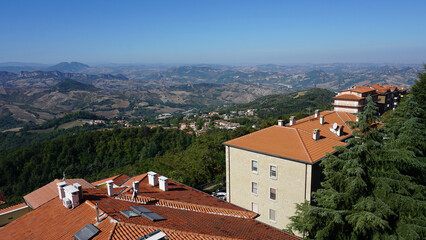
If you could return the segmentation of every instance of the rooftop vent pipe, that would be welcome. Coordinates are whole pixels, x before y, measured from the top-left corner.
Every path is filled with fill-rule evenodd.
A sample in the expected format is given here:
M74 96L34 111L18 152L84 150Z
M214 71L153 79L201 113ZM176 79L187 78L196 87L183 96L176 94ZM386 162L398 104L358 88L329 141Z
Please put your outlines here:
M318 109L316 110L315 111L315 118L318 118L320 115L320 113Z
M293 116L290 117L289 125L291 126L295 124L296 122L295 117Z
M324 125L325 120L324 122L324 116L320 116L320 124L323 125Z
M283 120L278 120L278 126L283 126L284 124L283 125Z
M114 195L113 188L113 180L110 180L106 182L107 186L108 194L108 196L112 196Z
M164 191L168 191L168 178L163 176L162 176L160 177L159 178L159 188Z
M156 173L151 171L149 172L148 173L148 180L150 185L154 186L158 185L158 179L156 175L158 174Z

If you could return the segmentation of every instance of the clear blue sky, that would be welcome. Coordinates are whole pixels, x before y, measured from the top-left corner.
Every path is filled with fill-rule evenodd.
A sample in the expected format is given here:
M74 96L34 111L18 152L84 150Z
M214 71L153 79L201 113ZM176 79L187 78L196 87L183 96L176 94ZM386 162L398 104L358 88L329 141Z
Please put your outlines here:
M210 0L172 0L168 1L156 0L113 0L54 0L50 1L38 0L0 0L0 62L18 61L23 62L54 63L62 61L78 61L86 63L197 63L252 64L273 63L278 64L301 63L358 62L383 63L419 63L426 62L426 1L394 0L352 0L273 1L263 0L254 1Z

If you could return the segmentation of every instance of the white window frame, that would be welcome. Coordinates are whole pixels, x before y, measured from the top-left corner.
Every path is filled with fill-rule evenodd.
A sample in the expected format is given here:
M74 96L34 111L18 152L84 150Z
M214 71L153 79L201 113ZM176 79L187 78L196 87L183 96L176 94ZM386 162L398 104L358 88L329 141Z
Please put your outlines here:
M258 173L258 169L259 165L258 166L258 162L259 161L253 160L251 162L251 168L252 172L257 174ZM254 163L256 163L256 170L254 170Z
M259 213L258 204L253 202L252 203L252 211L256 213Z
M269 199L275 201L277 200L277 189L276 188L270 188L269 195ZM274 200L271 196L272 192L272 189L276 190L275 191L275 198Z
M269 220L272 222L276 223L277 215L276 217L277 213L276 210L272 209L269 209ZM272 217L273 215L273 219Z
M278 175L278 169L277 165L271 165L273 164L269 165L269 175L271 179L277 179ZM275 176L272 176L272 167L275 167Z
M251 182L251 190L252 194L253 194L257 195L258 193L258 183L256 182ZM255 188L254 186L255 184Z

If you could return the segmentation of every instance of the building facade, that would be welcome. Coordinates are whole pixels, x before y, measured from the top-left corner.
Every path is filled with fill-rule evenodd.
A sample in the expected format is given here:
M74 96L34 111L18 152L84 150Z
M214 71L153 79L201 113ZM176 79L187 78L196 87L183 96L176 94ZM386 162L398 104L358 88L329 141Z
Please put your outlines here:
M366 98L370 95L379 108L379 113L382 114L389 110L393 110L399 102L402 96L406 93L407 89L395 86L383 85L375 84L368 86L355 86L351 88L344 90L338 92L334 99L334 111L342 112L355 113L359 113L363 112L363 109L366 104Z
M290 222L289 217L295 215L296 204L311 200L311 194L320 187L322 179L322 170L319 164L326 155L335 151L334 146L345 146L344 140L352 135L352 131L346 121L356 121L354 114L325 111L320 113L316 111L315 115L299 120L291 119L290 124L284 126L282 121L275 125L224 143L226 147L226 168L227 200L236 205L260 214L257 220L283 230Z

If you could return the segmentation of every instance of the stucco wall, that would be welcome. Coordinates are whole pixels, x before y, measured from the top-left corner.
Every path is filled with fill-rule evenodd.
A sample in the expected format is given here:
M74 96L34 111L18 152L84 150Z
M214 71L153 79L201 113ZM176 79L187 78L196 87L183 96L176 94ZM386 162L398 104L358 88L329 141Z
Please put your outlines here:
M25 214L31 210L27 207L22 209L21 209L7 213L0 215L0 226L6 225L7 224L11 222Z
M265 155L235 148L226 146L227 170L227 186L228 200L232 203L252 211L252 203L258 203L258 212L260 215L257 219L265 223L281 229L285 228L289 221L289 217L294 215L295 211L295 203L300 203L310 199L311 191L311 186L312 166L308 164ZM270 179L270 164L277 166L277 179ZM277 188L277 200L271 200L270 198L270 188ZM274 209L276 212L276 221L269 221L269 209ZM258 161L258 173L253 173L251 167L252 160ZM258 194L251 193L252 182L258 182Z

